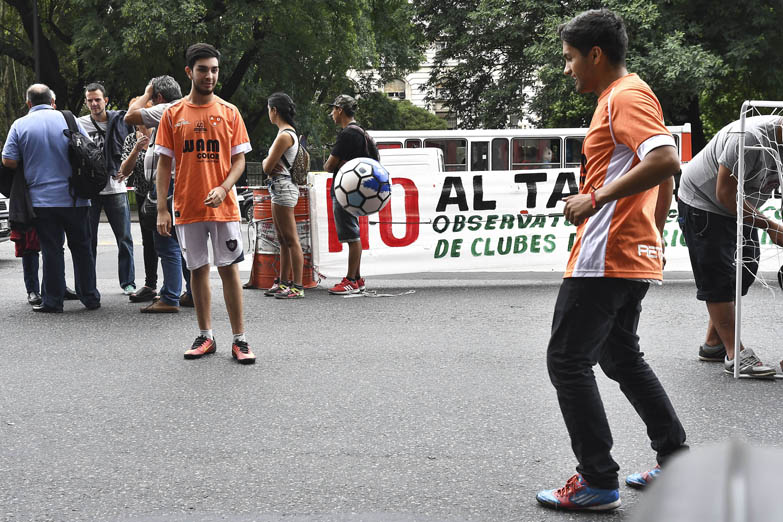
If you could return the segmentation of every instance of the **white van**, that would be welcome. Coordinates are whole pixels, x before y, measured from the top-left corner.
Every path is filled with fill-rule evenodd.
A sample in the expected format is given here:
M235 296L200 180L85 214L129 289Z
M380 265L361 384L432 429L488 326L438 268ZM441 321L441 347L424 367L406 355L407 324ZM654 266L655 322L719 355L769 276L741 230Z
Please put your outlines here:
M444 158L442 150L438 148L411 148L403 149L383 149L379 150L381 164L393 175L403 175L408 172L412 171L445 172Z

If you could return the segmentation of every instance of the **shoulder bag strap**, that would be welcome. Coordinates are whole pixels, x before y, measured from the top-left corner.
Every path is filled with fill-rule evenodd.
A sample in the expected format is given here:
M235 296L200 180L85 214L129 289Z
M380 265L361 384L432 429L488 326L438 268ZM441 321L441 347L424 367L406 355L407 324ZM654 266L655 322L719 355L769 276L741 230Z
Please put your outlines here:
M78 128L76 120L72 112L67 110L62 110L61 112L65 119L69 130L72 132L77 132Z
M293 133L295 141L298 143L297 154L298 156L299 149L301 146L301 142L297 141L296 132L290 129L283 129L284 132L289 132ZM291 167L291 165L285 157L285 153L284 152L282 156L281 154L281 159L283 162L286 168L290 171Z
M106 133L98 124L93 118L90 114L90 119L97 133L101 135L101 136L105 141ZM108 119L107 121L107 127L108 125Z

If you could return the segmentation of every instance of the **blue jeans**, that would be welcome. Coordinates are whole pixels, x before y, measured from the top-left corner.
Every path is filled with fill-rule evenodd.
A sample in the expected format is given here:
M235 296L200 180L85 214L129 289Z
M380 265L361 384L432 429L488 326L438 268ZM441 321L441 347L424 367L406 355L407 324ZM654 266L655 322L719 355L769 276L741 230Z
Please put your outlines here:
M115 237L118 248L118 274L120 287L124 289L128 285L135 287L135 269L133 255L133 242L131 234L131 226L130 213L127 193L119 193L117 194L101 195L91 200L91 207L89 207L89 216L92 234L92 249L93 257L97 260L97 236L101 210L104 210Z
M161 265L163 273L163 283L160 290L160 295L161 301L169 305L178 306L182 288L182 279L184 275L186 283L186 292L190 295L190 273L187 269L184 261L174 228L172 228L170 237L161 236L156 230L154 233L154 239L155 249L161 261Z
M39 268L39 253L36 251L27 251L22 255L23 272L26 290L28 294L32 292L40 293L40 288L38 272Z
M92 253L90 241L90 225L88 219L88 207L35 207L36 216L35 223L41 248L43 267L43 280L42 289L43 305L62 311L65 289L64 244L66 236L73 263L76 291L81 302L88 308L96 308L100 303L100 295L96 287L96 278L95 259Z

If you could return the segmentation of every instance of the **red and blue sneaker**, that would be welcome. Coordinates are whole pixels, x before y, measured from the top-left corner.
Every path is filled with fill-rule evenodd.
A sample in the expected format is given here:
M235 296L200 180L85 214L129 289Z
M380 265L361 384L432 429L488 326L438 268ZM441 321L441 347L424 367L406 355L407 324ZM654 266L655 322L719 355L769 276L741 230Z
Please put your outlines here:
M605 511L615 509L620 506L619 489L600 489L591 487L579 473L569 479L564 486L558 489L540 491L536 497L537 501L548 508L564 510L574 510Z
M661 467L657 465L652 469L645 472L631 474L626 477L625 481L628 486L638 489L643 489L650 485L658 476L661 472Z

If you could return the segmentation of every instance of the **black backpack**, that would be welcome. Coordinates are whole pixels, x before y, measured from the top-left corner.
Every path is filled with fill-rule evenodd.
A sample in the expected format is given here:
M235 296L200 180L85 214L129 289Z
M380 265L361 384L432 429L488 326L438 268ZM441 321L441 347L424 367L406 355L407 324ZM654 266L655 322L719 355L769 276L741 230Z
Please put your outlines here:
M70 194L74 201L78 198L91 199L97 197L106 185L109 179L108 169L105 164L103 152L94 142L80 132L74 116L69 110L61 111L69 128L63 131L68 140L68 154L73 173L69 181L69 188Z

